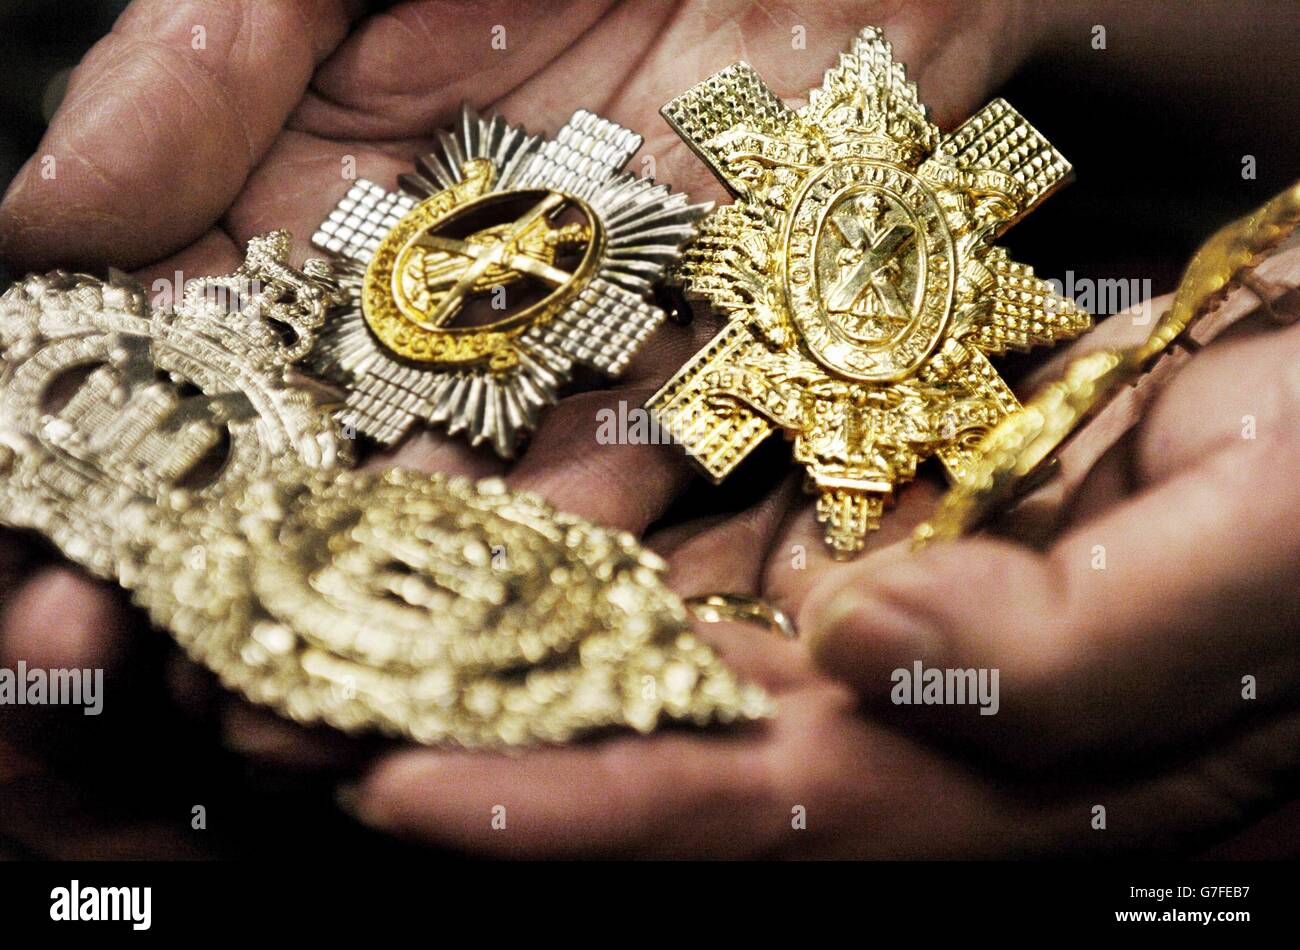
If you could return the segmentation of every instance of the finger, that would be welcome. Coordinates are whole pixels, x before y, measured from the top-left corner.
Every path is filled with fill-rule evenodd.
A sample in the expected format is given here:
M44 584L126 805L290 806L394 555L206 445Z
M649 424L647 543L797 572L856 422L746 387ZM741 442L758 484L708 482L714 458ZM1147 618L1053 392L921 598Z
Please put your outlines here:
M1122 388L1058 453L1052 477L1021 501L1010 518L997 523L1024 539L1047 539L1068 522L1079 523L1139 484L1177 471L1228 442L1250 435L1258 424L1276 428L1291 405L1300 405L1300 386L1285 384L1293 377L1297 337L1279 334L1277 328L1300 274L1300 248L1276 254L1262 263L1251 280L1251 288L1234 291L1148 370L1135 386ZM1029 388L1059 377L1066 363L1089 351L1134 343L1154 326L1151 320L1119 314L1052 359L1030 378ZM1160 298L1149 308L1152 315L1162 313L1170 298ZM1212 343L1192 360L1190 347Z
M892 560L907 556L914 528L930 515L943 490L939 478L924 476L901 487L878 528L868 533L863 552L850 563L836 561L824 538L824 526L815 518L815 507L812 502L791 506L779 538L772 545L763 580L764 594L793 617L797 617L810 591L825 581L827 577L842 571L867 571Z
M1217 339L1212 346L1174 366L1158 384L1163 386L1144 417L1090 465L1076 492L1058 494L1059 502L1069 502L1049 522L1063 517L1071 525L1085 524L1142 486L1157 483L1197 464L1200 459L1248 439L1288 430L1300 402L1300 327L1284 331L1255 327L1255 332L1234 334L1234 339ZM1007 522L1009 527L1018 527L1033 505L1022 505Z
M1164 312L1172 300L1172 295L1167 295L1099 320L1091 330L1064 346L1053 349L1017 385L1017 391L1031 397L1039 387L1061 377L1066 367L1075 360L1100 350L1130 347L1144 342L1154 329L1158 315Z
M131 621L131 613L118 592L103 583L92 580L70 565L56 564L36 569L6 602L0 631L0 659L9 667L22 660L30 667L45 669L113 669L122 652Z
M1188 736L1251 710L1243 695L1243 676L1256 677L1262 706L1276 703L1297 684L1292 636L1300 621L1300 489L1294 439L1286 443L1247 442L1224 451L1067 534L1043 555L1005 542L975 539L937 546L874 570L865 567L833 576L811 592L800 619L821 667L853 684L866 701L924 723L938 722L986 743L995 754L1062 757L1078 753L1133 752ZM997 715L980 715L975 706L894 705L895 670L912 671L919 660L924 668L999 671Z
M662 514L674 497L695 475L681 447L669 444L661 431L653 427L641 404L653 392L652 388L602 390L569 396L544 412L527 450L508 477L508 482L517 489L535 492L562 510L639 534Z
M222 740L226 747L248 759L295 769L321 771L342 769L359 760L365 747L355 739L326 727L306 728L281 717L269 710L255 707L235 696L224 696L221 723Z
M757 593L761 586L763 565L770 547L782 529L789 512L800 498L795 476L787 475L750 505L739 511L725 510L681 522L655 531L646 538L645 544L673 565L674 587L685 596L720 591Z
M1196 354L1177 373L1138 430L1135 457L1135 475L1144 482L1157 481L1195 464L1198 460L1221 449L1229 449L1245 441L1262 440L1282 449L1296 429L1295 420L1300 407L1300 324L1288 328L1262 331L1262 335L1219 341Z
M343 38L349 22L340 0L295 0L279 3L221 0L140 0L120 18L112 33L94 47L73 75L66 98L34 156L14 180L0 208L0 254L14 270L47 268L56 265L137 267L194 241L217 221L268 148L307 85L316 64Z
M354 815L379 830L421 841L494 855L537 856L748 857L781 855L898 858L1040 857L1105 852L1185 850L1238 825L1286 793L1296 774L1300 718L1292 714L1211 746L1192 757L1144 761L1137 771L1076 768L1024 780L972 766L854 712L850 699L833 688L812 683L781 698L779 717L760 732L663 734L556 749L531 750L515 757L409 749L387 756L342 800Z
M367 825L399 836L493 855L570 857L639 855L669 857L698 852L733 857L764 846L761 818L768 807L768 775L761 741L754 735L694 735L669 732L647 737L616 737L591 745L532 750L515 757L473 753L406 750L383 757L349 798L353 813ZM746 835L733 834L735 828L751 829Z
M511 0L492 0L459 7L447 3L403 2L364 20L322 67L290 124L293 129L331 138L386 139L420 136L450 122L462 101L483 109L535 77L592 27L613 4L608 0L585 0L566 4L562 12L547 4L519 4ZM544 109L533 109L514 118L517 123L527 119L531 127L555 126L567 119L577 104L565 106L568 95L557 95Z
M228 274L234 272L243 261L243 248L235 243L224 231L213 229L175 255L136 271L133 275L148 291L152 308L160 310L176 305L183 296L186 282L198 275Z
M344 800L360 821L387 833L491 855L567 857L875 857L984 857L1026 853L1046 847L1048 830L1060 836L1060 824L1039 820L1039 806L925 745L855 714L851 697L839 686L815 681L781 697L776 720L751 729L728 732L663 733L563 748L534 749L515 757L410 750L385 757Z
M669 580L675 591L685 597L716 593L766 596L760 589L764 562L791 505L798 497L798 481L791 476L749 509L729 516L709 516L650 535L646 544L670 560ZM759 683L775 694L809 679L812 673L805 646L755 622L695 623L698 634L716 649L725 663L741 679Z

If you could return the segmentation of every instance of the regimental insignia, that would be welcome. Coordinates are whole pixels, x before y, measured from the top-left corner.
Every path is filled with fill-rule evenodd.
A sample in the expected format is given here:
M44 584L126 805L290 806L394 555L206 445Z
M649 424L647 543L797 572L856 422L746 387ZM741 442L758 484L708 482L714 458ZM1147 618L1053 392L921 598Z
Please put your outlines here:
M677 268L689 294L709 300L730 323L647 403L710 477L718 482L777 427L794 440L794 458L805 466L828 544L839 557L860 551L894 487L914 477L918 461L937 454L955 482L965 478L981 436L1019 405L987 356L1071 337L1090 327L1089 315L991 242L1069 178L1070 166L1009 104L996 99L951 134L942 135L929 119L878 29L867 28L800 109L790 110L744 62L720 71L662 108L666 119L737 197L709 217Z
M71 558L101 576L114 577L113 538L123 510L134 502L178 490L199 505L255 478L308 469L333 469L350 461L350 447L310 390L286 382L285 369L310 346L312 334L340 293L323 261L309 262L303 272L288 267L289 237L280 231L250 242L245 263L234 274L191 282L175 309L151 309L143 288L124 274L105 280L63 272L25 278L0 297L0 473L0 521L44 532Z
M480 482L391 469L381 472L303 473L299 479L262 480L214 505L186 506L165 501L153 518L169 526L166 532L137 531L123 548L136 600L198 660L218 673L225 685L304 723L324 722L349 732L375 730L429 744L493 747L567 741L596 730L619 727L648 732L670 721L702 724L753 720L771 713L771 702L759 687L742 684L705 642L693 635L683 603L662 582L663 563L630 536L556 511L535 496L512 492L499 479ZM196 562L195 543L207 553Z
M541 141L495 116L484 120L466 107L455 132L441 132L441 150L418 159L417 172L400 177L401 194L360 179L314 235L314 244L338 257L340 278L351 304L325 331L308 361L316 373L349 389L339 421L388 445L398 440L419 420L445 425L450 434L463 434L476 446L488 442L501 457L512 457L544 407L555 402L577 363L616 377L665 314L648 299L651 288L710 206L688 204L685 196L620 171L641 144L640 136L587 112L578 111L552 141Z
M662 581L666 565L629 535L561 512L494 479L480 482L395 469L358 473L320 387L292 370L342 293L324 261L290 268L288 236L279 232L251 243L245 263L234 274L193 282L174 308L152 308L141 285L119 273L107 281L68 272L26 277L0 298L0 526L39 530L72 560L130 590L133 601L227 686L300 722L387 733L423 742L495 747L563 741L613 726L649 731L662 724L747 721L770 714L771 702L760 687L743 684L691 630L688 608Z

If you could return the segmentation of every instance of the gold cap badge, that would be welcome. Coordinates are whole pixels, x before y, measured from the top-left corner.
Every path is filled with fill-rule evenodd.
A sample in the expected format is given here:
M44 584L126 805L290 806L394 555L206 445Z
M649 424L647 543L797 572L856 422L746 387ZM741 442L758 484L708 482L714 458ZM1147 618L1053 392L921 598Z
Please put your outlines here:
M723 330L647 403L711 477L719 481L776 428L794 439L794 458L805 466L828 543L840 557L859 551L895 486L912 478L918 461L936 454L956 482L967 476L979 438L1019 405L987 356L1071 337L1090 327L1090 316L991 242L1066 180L1071 166L1006 102L996 99L948 136L932 125L878 29L866 28L801 110L789 109L744 62L728 67L664 106L664 117L736 196L736 203L712 213L677 267L688 293L708 300L730 320Z

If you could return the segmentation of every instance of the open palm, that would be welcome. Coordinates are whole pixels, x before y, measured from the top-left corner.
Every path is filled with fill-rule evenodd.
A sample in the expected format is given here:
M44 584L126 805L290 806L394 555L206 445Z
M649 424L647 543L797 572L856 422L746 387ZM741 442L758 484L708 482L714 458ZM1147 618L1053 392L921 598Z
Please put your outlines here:
M1300 628L1300 445L1290 421L1300 409L1300 325L1278 332L1260 315L1200 354L1158 399L1142 423L1104 456L1063 509L1058 524L1031 547L1010 519L1004 539L978 538L912 551L909 532L932 511L939 488L925 479L908 486L861 558L846 565L825 555L811 509L789 482L740 515L679 526L649 539L671 561L683 594L722 589L758 593L797 617L805 642L784 641L750 628L719 626L706 631L735 669L767 686L779 701L773 721L728 734L666 733L528 753L517 760L426 750L392 752L374 765L353 801L357 814L376 827L430 841L494 853L545 855L979 857L1190 848L1218 837L1289 793L1300 773L1300 657L1294 637ZM1001 708L982 717L975 706L898 706L891 703L892 674L919 661L927 668L998 669ZM1120 314L1074 351L1148 332ZM1300 252L1291 251L1270 272L1285 287L1300 285ZM506 807L507 834L490 824L497 805ZM1258 684L1257 699L1244 698L1244 677ZM1244 417L1255 420L1251 438L1241 436Z
M1295 442L1264 422L1297 410L1296 385L1278 398L1277 379L1293 379L1300 339L1294 331L1210 350L1162 399L1150 419L1099 466L1045 553L1008 541L974 540L912 556L901 542L930 509L938 488L924 479L905 490L865 557L844 566L823 557L813 516L791 480L747 512L664 529L646 540L668 554L683 594L722 589L759 592L796 615L814 650L739 627L709 630L732 663L779 697L777 718L739 733L672 733L531 752L516 759L428 750L399 750L378 761L354 800L361 815L384 829L471 848L519 853L1000 854L1161 843L1193 826L1221 827L1270 797L1296 766L1274 748L1296 749L1297 722L1277 694L1242 713L1240 675L1293 687L1300 663L1270 636L1295 628L1294 578L1296 497ZM700 200L726 200L713 178L661 122L658 107L699 79L743 57L787 100L802 96L862 24L881 25L945 129L976 108L1033 41L1014 28L1011 3L819 4L797 15L750 2L575 2L567 6L420 1L369 9L363 2L140 2L78 70L49 135L0 208L0 252L11 269L134 267L147 284L232 270L251 235L287 227L304 243L356 174L390 186L464 101L540 132L554 131L579 106L642 133L647 144L632 164ZM596 443L598 410L641 403L717 329L703 313L692 327L664 327L615 385L569 396L545 414L526 455L511 468L430 431L417 434L388 459L431 470L498 474L568 510L643 534L692 478L683 454L665 446ZM43 665L109 665L116 633L137 623L118 597L60 565L33 571L14 554L3 655ZM999 714L889 706L890 670L919 659L936 666L1001 668L1004 696ZM1120 832L1097 836L1089 823L1096 803L1125 818ZM1214 558L1200 539L1216 537L1244 552L1237 563ZM1244 443L1232 413L1259 416L1261 438ZM508 807L509 834L490 830L493 805ZM1118 742L1133 750L1134 762L1101 761ZM1104 545L1114 567L1092 572L1091 551ZM1224 643L1223 630L1248 622L1251 635ZM1193 755L1185 750L1213 729L1217 741ZM1148 568L1192 562L1187 571L1158 573ZM1062 774L1064 762L1090 763L1083 773Z
M462 101L538 132L555 132L578 107L595 111L643 135L646 145L628 168L672 183L698 201L724 198L719 185L659 118L658 107L693 82L745 56L763 70L780 94L803 95L863 23L882 24L918 79L942 70L931 99L945 125L963 116L1012 65L1019 37L1008 29L1003 4L930 3L900 12L877 0L778 14L745 2L571 2L562 11L550 4L417 2L138 0L81 64L38 152L13 182L0 209L0 257L13 273L53 268L134 270L148 288L164 298L181 290L176 281L234 270L249 237L282 227L295 235L298 262L311 253L306 241L356 176L391 186L454 117ZM596 443L599 409L639 405L717 329L704 317L691 326L658 331L617 384L569 396L546 413L526 455L507 472L497 459L432 431L418 433L382 462L477 475L506 474L514 486L539 492L561 508L639 533L658 518L692 476L684 456L657 446ZM42 665L112 665L114 642L136 620L114 593L63 565L21 566L15 549L0 658ZM988 55L952 55L956 36L987 36Z

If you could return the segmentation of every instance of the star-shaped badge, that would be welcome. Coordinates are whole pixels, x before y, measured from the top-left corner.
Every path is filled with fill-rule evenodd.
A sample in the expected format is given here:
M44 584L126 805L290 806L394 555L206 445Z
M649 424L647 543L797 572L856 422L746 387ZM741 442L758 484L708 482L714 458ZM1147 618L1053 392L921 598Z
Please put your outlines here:
M641 144L640 136L588 112L578 111L551 141L540 140L494 116L485 120L466 107L454 132L441 132L441 151L420 158L416 172L400 178L400 194L359 179L314 236L314 244L337 257L340 283L351 299L339 318L324 330L307 362L317 373L349 390L338 421L383 443L394 443L419 421L445 425L450 434L464 433L474 445L489 443L501 457L512 457L544 407L554 402L578 363L616 377L665 314L651 299L651 288L710 206L688 204L685 196L621 170Z
M1070 166L1046 140L1003 100L995 100L947 136L934 127L878 29L868 27L798 111L785 106L746 63L734 64L664 106L664 117L737 197L708 218L676 269L689 294L707 299L730 320L722 331L649 401L650 408L712 478L719 481L777 428L793 438L795 459L805 466L828 543L840 557L859 551L895 486L912 478L919 460L937 454L955 481L965 477L980 437L1019 405L987 355L1070 338L1091 326L1088 314L991 242L1069 178Z

